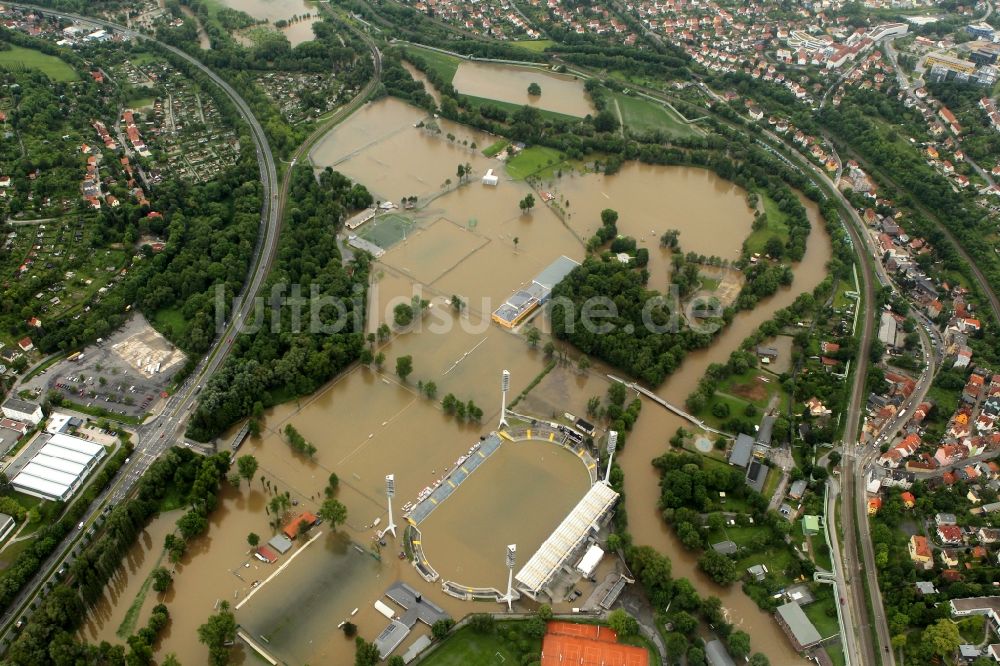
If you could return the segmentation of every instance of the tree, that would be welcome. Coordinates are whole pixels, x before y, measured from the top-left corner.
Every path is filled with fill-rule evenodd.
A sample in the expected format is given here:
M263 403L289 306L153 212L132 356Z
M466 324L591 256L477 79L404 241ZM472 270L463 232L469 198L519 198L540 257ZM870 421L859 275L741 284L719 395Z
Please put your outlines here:
M452 295L450 302L452 309L456 312L460 312L464 309L465 305L462 299L457 295Z
M218 612L210 617L206 622L198 627L199 641L209 647L209 661L212 666L225 666L229 659L229 650L226 644L231 644L235 641L237 627L234 616L230 609L228 601L222 600Z
M388 663L387 661L388 666L405 666L405 662L402 656L394 655L389 658Z
M538 610L538 617L544 621L548 621L552 619L553 613L551 606L547 604L542 604Z
M227 480L232 487L237 488L240 486L241 480L238 471L234 470L227 475Z
M770 666L770 662L768 658L763 654L758 652L753 654L749 659L749 666Z
M921 638L921 642L924 649L929 652L928 656L935 656L946 659L950 657L957 649L962 640L957 625L949 619L941 619L924 629Z
M464 164L459 164L457 168L457 176L460 183L463 181L466 175L465 166Z
M537 82L533 82L528 85L527 91L530 96L536 97L541 95L542 91L540 86Z
M495 621L492 615L484 613L477 613L470 616L469 624L473 631L480 634L491 633L495 630Z
M381 659L378 648L375 644L366 642L361 636L355 638L356 647L355 666L376 666Z
M776 236L771 236L765 243L764 250L766 254L773 259L780 260L784 253L784 244L780 238Z
M667 634L665 647L668 655L673 661L673 663L678 663L688 650L688 639L682 634L676 631Z
M381 369L384 364L386 358L384 352L378 352L374 358L374 364L377 369Z
M331 497L335 494L339 487L339 478L335 472L331 472L331 473L328 479L328 483L325 489L324 493L326 497Z
M526 334L527 342L532 348L536 348L541 338L541 333L538 328L532 325L528 329Z
M454 620L447 618L443 618L434 622L431 628L433 637L437 640L442 640L447 636L454 624Z
M731 633L726 640L728 650L733 658L738 661L746 658L750 653L750 636L745 632L741 630L736 630Z
M532 194L528 193L524 198L519 201L519 206L523 214L530 211L535 205L535 200Z
M433 381L429 381L423 385L423 391L428 399L434 400L437 394L437 384Z
M615 226L617 221L619 217L618 213L612 209L603 209L600 215L603 226Z
M519 244L519 237L514 236L516 237L513 238L513 242L515 249L516 252Z
M247 537L247 542L251 548L256 548L260 541L260 536L253 532L250 532Z
M405 355L397 358L396 363L396 373L400 378L404 383L408 377L413 371L412 355Z
M259 465L255 457L251 455L245 455L237 458L237 468L240 477L248 481L249 486L254 477Z
M172 580L172 574L166 568L160 567L156 567L152 572L153 583L152 586L154 590L161 593L166 591L169 587Z
M728 557L710 548L699 558L698 563L699 567L706 573L717 583L721 585L728 585L734 582L739 576L734 561Z
M638 634L638 624L637 620L623 609L619 608L609 613L607 620L610 627L621 637L628 637Z
M332 530L336 530L337 526L344 523L347 517L347 507L334 498L325 499L318 512L318 516L330 523Z
M412 306L407 303L400 303L395 306L393 311L394 315L394 322L396 326L401 328L410 324L414 318L414 312Z

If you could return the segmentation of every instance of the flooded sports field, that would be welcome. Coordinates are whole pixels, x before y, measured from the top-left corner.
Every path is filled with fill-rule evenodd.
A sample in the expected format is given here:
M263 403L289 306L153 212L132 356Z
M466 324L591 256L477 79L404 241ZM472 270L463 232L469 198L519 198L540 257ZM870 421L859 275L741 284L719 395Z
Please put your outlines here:
M374 347L386 356L382 369L355 366L315 394L278 406L266 413L263 436L247 440L238 455L253 454L261 464L255 480L236 489L226 486L207 535L192 543L165 598L174 620L156 649L160 657L174 651L184 664L205 663L206 649L195 640L197 628L223 599L230 602L243 629L279 661L290 664L347 664L353 660L353 645L336 626L349 619L367 640L374 640L389 622L373 606L379 599L399 614L403 611L383 595L397 581L405 582L457 619L471 612L500 609L495 603L462 601L441 592L442 579L476 587L506 587L503 546L517 542L520 567L590 487L590 474L577 456L547 441L505 441L420 524L423 554L442 578L427 583L401 554L402 528L380 545L376 534L388 524L384 477L395 474L394 519L401 526L403 506L446 477L461 458L498 427L501 370L511 371L511 397L521 393L546 367L548 360L517 331L509 331L489 321L492 310L562 256L581 262L585 254L582 240L597 227L601 208L618 209L620 229L645 241L657 257L659 235L678 228L683 249L735 260L753 219L741 191L700 169L627 166L616 176L565 175L550 187L573 204L565 220L540 201L532 212L523 215L517 204L532 188L507 178L503 163L470 148L492 144L492 137L439 120L440 135L415 126L429 120L422 111L388 98L367 105L321 141L310 155L317 168L329 165L368 186L382 202L417 196L418 206L392 212L406 220L405 233L387 243L373 270L367 330L392 322L393 306L417 295L429 304L424 319ZM657 514L658 480L649 460L663 452L679 421L649 400L619 460L626 471L626 505L634 538L671 556L675 576L688 576L702 594L720 595L732 621L751 635L754 647L779 665L797 661L778 625L735 587L721 590L696 571L696 558L683 550ZM690 354L677 373L656 390L666 399L680 405L710 363L725 359L748 333L823 278L831 249L811 207L814 225L805 260L795 268L795 285L736 318L710 348ZM335 530L320 524L269 565L253 558L246 541L253 531L265 542L274 535L267 506L274 494L287 492L294 503L290 513L318 510L331 472L340 477L337 497L349 509L346 523ZM588 397L607 393L609 369L597 363L586 373L562 365L543 376L516 411L546 420L585 412ZM89 640L112 640L125 612L162 549L162 537L177 518L163 515L152 524L109 590L105 611L83 631ZM440 398L449 393L482 409L482 423L463 423L443 412ZM281 433L289 423L318 450L312 460L292 451ZM414 370L404 383L394 372L396 358L411 355ZM418 623L394 654L402 654L428 628ZM138 613L137 627L143 624L158 595L148 593ZM256 663L243 642L237 640L235 663ZM469 182L459 186L456 167L467 162L473 170ZM490 167L501 177L496 187L479 182ZM438 391L432 401L417 388L433 381ZM455 294L467 305L460 314L449 303ZM589 596L595 584L583 580L579 591Z
M585 92L583 81L573 76L553 73L536 68L469 61L462 61L452 82L453 86L462 94L492 100L498 100L519 105L527 105L571 116L582 117L595 112ZM528 86L535 82L541 87L541 95L528 95Z

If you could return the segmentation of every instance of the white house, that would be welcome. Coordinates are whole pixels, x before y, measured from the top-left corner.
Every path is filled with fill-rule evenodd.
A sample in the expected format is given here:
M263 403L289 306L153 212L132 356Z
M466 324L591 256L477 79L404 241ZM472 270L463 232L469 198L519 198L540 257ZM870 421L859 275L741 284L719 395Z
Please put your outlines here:
M28 402L17 398L10 398L0 406L5 417L15 420L28 422L34 425L38 425L43 417L41 406L37 404Z

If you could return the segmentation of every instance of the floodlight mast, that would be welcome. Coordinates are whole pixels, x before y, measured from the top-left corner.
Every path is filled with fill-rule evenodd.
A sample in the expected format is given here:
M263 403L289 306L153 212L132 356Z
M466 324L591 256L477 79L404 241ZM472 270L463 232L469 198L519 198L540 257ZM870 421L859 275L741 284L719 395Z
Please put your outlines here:
M508 570L508 581L507 592L503 599L508 604L508 612L512 612L512 603L513 599L512 582L513 572L516 562L516 544L510 544L507 546L506 559L506 563Z
M394 474L389 474L385 476L386 493L388 502L388 524L383 533L387 532L391 532L394 538L396 537L396 526L394 522L392 508L392 499L395 493L395 489Z
M608 485L610 481L610 475L612 467L613 456L617 448L618 432L616 431L609 431L608 436L607 448L608 456L608 462L606 474L604 481Z
M501 387L502 391L502 402L499 427L507 427L508 425L506 418L506 400L510 385L510 372L505 369L502 373L502 383Z

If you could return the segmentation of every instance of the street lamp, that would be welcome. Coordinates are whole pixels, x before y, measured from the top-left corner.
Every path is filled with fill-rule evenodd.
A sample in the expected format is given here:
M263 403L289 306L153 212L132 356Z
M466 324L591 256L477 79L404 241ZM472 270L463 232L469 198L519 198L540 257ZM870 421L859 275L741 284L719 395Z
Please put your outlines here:
M388 502L388 524L383 533L387 532L391 532L394 538L396 537L396 526L393 519L392 506L392 499L395 493L395 489L394 474L387 474L385 478L386 493Z
M504 427L508 426L506 418L506 399L510 384L510 372L505 369L502 373L502 380L501 384L502 394L502 403L499 427Z
M506 552L506 565L508 569L508 583L506 595L503 600L508 604L508 612L512 612L512 603L513 599L512 592L512 582L513 572L516 562L516 544L508 544Z
M607 444L608 460L606 475L604 480L606 484L608 484L612 467L613 454L615 453L617 447L618 431L609 431Z

